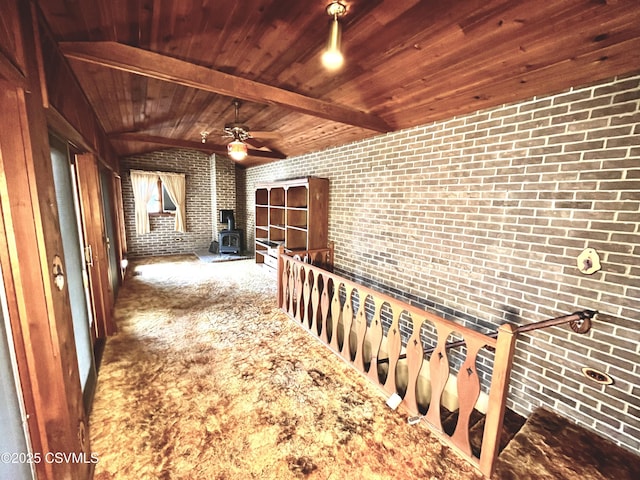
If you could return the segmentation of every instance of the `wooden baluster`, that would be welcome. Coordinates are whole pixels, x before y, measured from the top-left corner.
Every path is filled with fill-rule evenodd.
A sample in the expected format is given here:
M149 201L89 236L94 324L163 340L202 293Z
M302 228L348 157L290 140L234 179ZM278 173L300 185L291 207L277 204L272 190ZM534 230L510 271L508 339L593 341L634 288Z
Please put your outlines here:
M384 302L379 297L374 297L373 299L375 307L374 315L369 328L369 339L371 347L371 361L368 373L368 377L378 386L380 383L378 372L378 359L383 336L383 331L381 319L381 310Z
M304 281L302 289L302 299L301 318L303 321L305 327L309 330L311 329L312 319L312 315L310 318L309 307L311 300L311 291L313 280L313 271L306 265L300 269L304 271Z
M319 284L321 277L322 279L321 275L318 271L314 271L314 278L313 287L311 293L311 322L310 329L314 336L318 337L318 322L320 318L319 306L320 304L320 295Z
M289 259L285 259L283 266L281 280L283 287L282 286L283 291L282 295L283 299L283 303L282 308L286 313L290 313L291 292L289 286L289 278L291 265Z
M472 456L471 446L469 439L469 423L471 414L480 394L480 383L476 368L476 362L479 349L487 343L477 339L466 339L467 351L465 361L460 368L457 377L457 386L459 405L458 418L456 428L452 436L453 443L463 452L468 456Z
M278 308L282 308L283 302L283 295L282 274L284 266L284 262L280 255L280 250L278 249L277 265L276 274L277 287L276 300L276 304Z
M323 274L323 290L321 294L321 309L322 319L321 326L320 339L327 345L329 345L329 342L327 322L328 318L333 318L331 317L330 306L331 306L330 297L331 288L333 284L333 280L332 277L326 274Z
M426 417L427 421L438 431L442 432L442 426L440 413L441 399L449 374L449 363L446 350L446 344L448 336L452 330L447 327L437 325L438 342L436 348L433 352L430 360L431 392L431 397L428 411Z
M354 320L356 323L355 327L356 335L356 348L354 364L358 370L364 373L365 372L364 357L364 347L367 330L367 324L365 310L366 299L370 296L365 296L365 298L360 300L359 308Z
M399 320L400 316L403 311L399 305L394 305L393 310L393 320L387 335L387 346L389 354L389 371L384 386L385 391L391 394L397 393L396 378L396 369L399 358L402 345L399 324Z
M289 315L293 318L295 318L296 302L295 284L296 266L292 259L290 262L290 266L288 282L289 287L290 303Z
M340 321L342 317L342 307L340 301L340 284L334 284L334 289L331 309L332 317L332 334L330 343L330 347L336 352L341 352L338 344L338 329Z
M492 476L499 449L499 442L502 429L510 376L517 334L515 327L509 324L503 324L498 329L498 333L489 398L489 404L485 421L479 466L481 472L488 478Z
M424 318L417 318L412 318L413 322L412 334L408 341L406 353L408 368L408 381L407 392L404 398L406 406L411 413L418 414L417 393L417 382L420 371L422 367L424 356L424 351L420 335L421 328Z
M305 271L302 265L298 263L295 263L295 286L294 290L295 294L295 306L294 315L296 320L300 323L302 323L304 317L303 292L303 279Z
M346 361L351 362L350 342L349 339L353 320L352 293L354 291L354 287L350 285L345 285L346 297L342 315L343 321L343 343L341 351L341 355Z

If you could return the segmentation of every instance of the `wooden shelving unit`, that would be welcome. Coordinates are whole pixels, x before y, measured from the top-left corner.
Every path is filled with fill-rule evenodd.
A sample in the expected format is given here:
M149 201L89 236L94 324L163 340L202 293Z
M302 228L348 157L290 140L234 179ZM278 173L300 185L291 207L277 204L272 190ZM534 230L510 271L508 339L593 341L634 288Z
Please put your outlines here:
M292 252L326 248L328 241L328 204L329 182L324 178L307 177L299 179L256 184L255 199L255 262L264 264L272 268L277 268L277 249L282 244L286 252Z

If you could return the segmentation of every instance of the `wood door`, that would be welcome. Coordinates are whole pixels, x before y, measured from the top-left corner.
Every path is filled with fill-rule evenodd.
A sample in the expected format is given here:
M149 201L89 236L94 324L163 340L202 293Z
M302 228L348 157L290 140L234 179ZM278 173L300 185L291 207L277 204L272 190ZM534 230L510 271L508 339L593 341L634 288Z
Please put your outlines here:
M43 456L48 452L83 453L89 456L88 423L84 408L75 347L70 303L64 270L55 267L65 263L47 137L47 125L37 97L14 88L0 79L0 194L0 265L6 297L6 305L25 407L28 413L27 422L32 451ZM81 463L49 463L42 461L34 466L39 479L86 479L90 477L90 465Z
M104 338L116 332L116 327L113 317L114 295L109 279L109 261L108 257L102 207L102 198L97 158L92 154L78 154L75 160L75 170L77 175L82 215L83 232L85 243L85 260L88 266L95 322L94 323L96 338Z

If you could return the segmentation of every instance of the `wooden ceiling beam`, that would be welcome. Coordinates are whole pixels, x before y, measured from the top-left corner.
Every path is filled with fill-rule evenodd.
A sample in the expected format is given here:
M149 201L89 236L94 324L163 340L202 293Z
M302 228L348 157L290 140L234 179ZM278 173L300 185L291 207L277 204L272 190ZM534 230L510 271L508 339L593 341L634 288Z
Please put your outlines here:
M66 57L119 70L207 91L227 96L268 105L277 105L298 112L332 121L380 132L388 132L394 129L383 120L374 115L303 95L222 72L164 55L114 42L60 42L60 47Z
M109 139L113 141L127 141L147 143L151 143L161 145L198 150L224 155L228 154L226 145L221 145L169 138L164 137L132 132L113 134L109 135ZM288 158L283 153L252 149L248 149L248 156L253 157L278 160Z

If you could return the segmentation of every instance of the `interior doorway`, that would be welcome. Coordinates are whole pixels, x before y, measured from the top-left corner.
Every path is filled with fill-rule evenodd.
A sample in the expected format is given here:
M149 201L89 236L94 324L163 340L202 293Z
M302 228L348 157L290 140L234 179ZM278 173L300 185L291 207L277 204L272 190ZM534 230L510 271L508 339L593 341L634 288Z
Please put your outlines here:
M96 373L92 334L94 321L91 304L91 296L89 288L89 279L84 256L85 248L82 232L80 207L76 177L73 170L72 158L76 158L70 153L68 143L54 135L50 134L51 157L63 247L67 282L72 312L75 342L84 401L86 411L89 411L96 385Z

